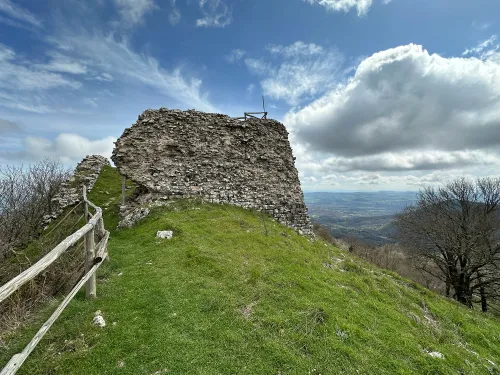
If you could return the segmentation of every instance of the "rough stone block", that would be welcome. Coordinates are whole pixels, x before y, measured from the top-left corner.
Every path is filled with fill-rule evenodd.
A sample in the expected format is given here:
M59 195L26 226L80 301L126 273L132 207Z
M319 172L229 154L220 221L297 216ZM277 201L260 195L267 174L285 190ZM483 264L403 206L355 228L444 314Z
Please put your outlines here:
M186 111L162 109L145 111L134 125L126 130L116 143L112 159L121 174L138 184L143 192L158 198L162 196L200 197L216 203L229 203L249 208L264 209L277 219L306 234L312 234L311 226L288 138L288 133L283 124L273 120L250 119L244 122L219 114L210 114L192 110Z

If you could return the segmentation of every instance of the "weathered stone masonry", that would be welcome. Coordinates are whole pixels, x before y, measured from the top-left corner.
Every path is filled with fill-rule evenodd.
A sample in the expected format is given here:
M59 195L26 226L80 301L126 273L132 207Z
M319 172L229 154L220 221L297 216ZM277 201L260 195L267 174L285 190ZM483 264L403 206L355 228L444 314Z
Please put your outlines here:
M110 164L108 159L99 155L88 155L78 164L69 180L64 182L61 187L60 190L52 200L52 205L53 209L51 214L45 216L43 225L47 225L53 220L57 218L64 210L64 209L77 203L82 199L82 193L81 189L84 184L87 188L87 191L90 192L98 178L100 173L105 166L109 166Z
M145 200L152 197L163 198L200 196L206 200L218 203L227 203L248 208L256 208L272 215L281 223L306 233L311 233L311 227L291 149L285 127L277 121L252 119L245 121L240 121L221 114L211 114L195 111L183 111L162 109L145 111L131 128L127 128L116 143L112 159L121 174L138 184Z

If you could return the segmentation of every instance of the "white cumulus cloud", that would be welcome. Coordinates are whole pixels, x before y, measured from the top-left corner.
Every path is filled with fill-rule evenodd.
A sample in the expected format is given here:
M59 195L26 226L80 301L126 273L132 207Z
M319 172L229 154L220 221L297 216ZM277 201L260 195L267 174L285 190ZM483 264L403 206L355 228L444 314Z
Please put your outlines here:
M63 163L69 164L80 160L90 154L98 154L110 158L116 138L112 137L106 137L102 139L90 140L77 134L65 133L61 133L53 140L45 138L29 136L24 139L24 148L23 152L29 160L40 160L46 157L57 159L59 158Z
M337 171L403 171L444 169L457 168L478 165L500 165L500 156L478 150L476 151L454 151L450 152L436 151L416 151L396 153L390 152L367 156L347 157L340 156L326 158L322 163L321 168L322 172L329 173Z
M473 57L443 57L437 54L431 54L421 46L411 44L382 51L364 59L356 68L354 74L348 81L329 91L303 108L293 109L285 115L284 122L290 130L298 167L302 177L311 184L311 176L318 180L317 186L328 186L324 176L335 176L342 186L375 185L386 188L390 186L423 186L442 176L439 181L463 174L474 176L495 175L500 167L500 59L494 42L482 43L474 53L482 55L484 59Z
M484 61L474 58L444 58L436 54L431 55L419 45L407 45L377 53L362 62L348 83L328 93L299 111L289 113L285 119L286 124L293 129L299 139L317 150L348 156L371 155L389 151L418 150L425 149L455 151L468 149L472 150L500 145L500 64L490 61Z

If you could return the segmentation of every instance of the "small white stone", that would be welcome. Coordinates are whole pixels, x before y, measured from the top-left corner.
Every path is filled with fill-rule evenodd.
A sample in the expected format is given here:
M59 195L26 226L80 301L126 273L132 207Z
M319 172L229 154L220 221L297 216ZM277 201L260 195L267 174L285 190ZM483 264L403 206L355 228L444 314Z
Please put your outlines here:
M105 320L104 319L100 310L99 310L95 312L93 321L92 322L93 324L102 328L106 326Z
M434 358L444 359L444 355L442 353L434 351L428 352L430 351L426 351L426 353L430 356Z
M156 237L166 239L171 239L173 236L173 231L157 231L157 233Z

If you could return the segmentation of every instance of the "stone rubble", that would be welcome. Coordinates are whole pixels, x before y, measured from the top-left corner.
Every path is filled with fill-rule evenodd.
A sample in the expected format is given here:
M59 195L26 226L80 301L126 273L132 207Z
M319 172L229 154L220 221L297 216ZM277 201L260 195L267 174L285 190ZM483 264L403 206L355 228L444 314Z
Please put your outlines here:
M105 320L104 319L100 310L99 310L94 313L94 317L92 323L97 326L103 328L106 326Z
M82 198L82 187L85 183L88 193L92 189L102 169L105 165L111 165L108 159L99 155L88 155L76 167L73 176L62 184L60 191L57 194L52 200L52 204L53 210L51 214L44 216L44 225L48 224L59 216L63 212L65 208L73 205L79 202Z
M173 231L157 231L156 237L158 238L167 239L172 239L173 235Z
M112 159L121 174L130 179L139 186L135 197L129 200L123 212L127 222L120 225L129 227L134 219L140 219L145 212L137 212L153 202L165 202L175 198L200 197L209 202L230 204L259 210L271 215L278 221L306 235L313 234L292 152L288 139L288 133L284 125L274 120L251 119L242 121L220 114L203 113L194 110L184 111L162 108L158 110L146 110L131 128L127 128L116 143Z
M430 351L424 350L425 353L434 358L443 359L445 359L444 355L442 353L435 351Z
M146 217L150 213L150 209L146 207L135 207L127 211L125 207L121 207L120 213L123 219L118 223L118 228L130 228L136 224L141 219Z

